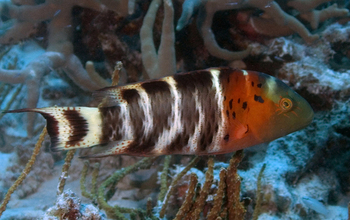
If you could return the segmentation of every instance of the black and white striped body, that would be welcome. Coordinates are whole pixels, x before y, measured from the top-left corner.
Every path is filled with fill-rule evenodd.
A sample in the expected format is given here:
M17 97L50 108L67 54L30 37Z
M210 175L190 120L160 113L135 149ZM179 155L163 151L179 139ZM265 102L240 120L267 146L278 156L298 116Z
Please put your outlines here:
M216 69L211 69L190 73L177 75L153 81L139 83L122 87L104 89L96 94L102 98L102 104L100 104L102 136L99 143L118 142L124 146L124 149L115 148L118 152L134 155L186 154L205 154L212 153L218 150L214 146L219 146L219 142L224 138L223 129L225 125L222 114L223 104L223 98L219 77L221 72Z

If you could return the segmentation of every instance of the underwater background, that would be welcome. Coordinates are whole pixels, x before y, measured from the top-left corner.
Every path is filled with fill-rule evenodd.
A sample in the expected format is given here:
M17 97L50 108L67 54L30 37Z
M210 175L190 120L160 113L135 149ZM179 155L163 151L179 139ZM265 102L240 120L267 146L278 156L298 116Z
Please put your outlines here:
M39 137L45 125L45 119L32 113L12 114L0 113L0 183L1 219L202 219L349 219L350 204L350 36L349 1L307 0L156 0L148 1L137 0L0 0L0 110L56 106L96 106L91 97L93 91L112 85L112 75L117 73L119 85L171 75L176 73L223 66L263 72L280 79L306 99L315 111L315 118L308 127L271 142L226 155L194 157L177 155L145 158L124 155L87 160L79 159L90 150L51 153L49 136ZM24 170L26 178L20 183L14 184ZM32 152L38 153L34 162Z

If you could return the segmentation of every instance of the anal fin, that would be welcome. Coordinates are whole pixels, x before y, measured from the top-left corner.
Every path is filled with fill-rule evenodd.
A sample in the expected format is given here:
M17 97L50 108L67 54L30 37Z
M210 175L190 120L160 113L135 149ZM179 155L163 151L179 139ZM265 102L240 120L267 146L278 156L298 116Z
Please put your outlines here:
M83 156L79 157L83 159L94 158L98 158L110 156L114 155L118 155L126 153L127 151L128 146L134 141L132 140L125 140L121 141L118 141L112 142L105 144L93 147L92 150L93 153L89 155Z

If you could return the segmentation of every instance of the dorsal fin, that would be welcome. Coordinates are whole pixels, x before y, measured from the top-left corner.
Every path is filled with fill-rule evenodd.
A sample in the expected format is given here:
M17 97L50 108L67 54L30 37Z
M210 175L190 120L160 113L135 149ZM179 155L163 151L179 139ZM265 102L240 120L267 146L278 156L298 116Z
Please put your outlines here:
M124 87L114 86L110 86L112 87L107 87L96 91L93 93L93 97L95 102L99 103L98 107L109 107L113 106L120 105L123 101L120 94L121 94L120 90Z
M131 84L123 86L114 86L108 87L95 91L93 94L94 101L95 101L100 104L99 105L98 107L110 107L118 105L126 104L126 102L122 97L122 92L126 90L135 89L139 88L142 83L134 83L136 84Z

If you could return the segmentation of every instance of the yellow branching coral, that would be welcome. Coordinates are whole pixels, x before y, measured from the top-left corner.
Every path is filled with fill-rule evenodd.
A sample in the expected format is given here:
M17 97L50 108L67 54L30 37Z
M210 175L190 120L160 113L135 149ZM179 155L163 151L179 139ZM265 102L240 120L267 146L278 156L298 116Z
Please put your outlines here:
M43 143L46 133L47 135L47 131L46 127L45 127L42 132L37 143L36 144L31 157L21 174L15 182L10 188L7 193L0 207L0 218L2 214L6 209L6 207L10 199L12 194L16 189L23 181L29 173L31 171L32 167L35 162L37 156L42 146L42 141Z
M59 182L58 188L57 195L59 195L63 192L66 180L68 176L68 171L71 164L71 162L73 158L76 151L76 149L74 149L69 151L68 152L66 156L65 161L65 162L62 168L62 171L61 176Z
M210 212L207 217L208 220L215 220L220 213L221 212L223 203L223 199L225 195L226 186L226 182L227 170L225 169L221 169L219 176L220 176L220 180L218 188L216 194L214 198L213 204L214 204Z
M199 216L202 211L209 193L209 191L213 181L213 176L214 160L211 156L208 161L208 169L206 173L206 178L198 197L197 197L195 202L192 208L192 210L187 216L185 219L199 219Z
M198 181L198 178L196 174L192 173L190 176L190 182L187 193L188 192L182 205L177 213L175 218L173 219L176 220L180 220L185 217L185 216L190 210L192 206L193 202L193 198L195 194L195 189L197 185Z
M175 187L179 181L191 168L197 164L200 159L201 158L197 156L174 178L171 184L163 202L163 205L160 211L159 215L162 219L164 216L166 211L167 205L171 195L174 193Z
M228 216L230 220L240 220L244 218L246 211L244 207L242 202L240 202L240 193L241 179L240 177L237 173L237 168L239 164L243 157L243 151L241 150L236 152L230 161L229 168L228 166L227 173L226 183L227 185L227 198Z

